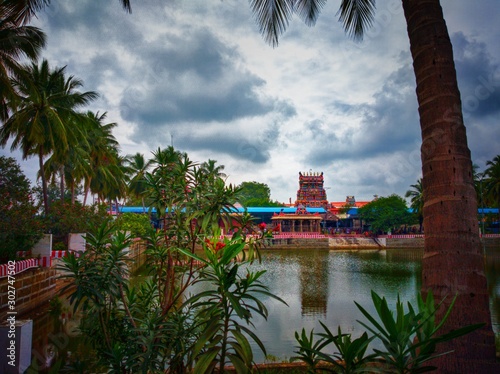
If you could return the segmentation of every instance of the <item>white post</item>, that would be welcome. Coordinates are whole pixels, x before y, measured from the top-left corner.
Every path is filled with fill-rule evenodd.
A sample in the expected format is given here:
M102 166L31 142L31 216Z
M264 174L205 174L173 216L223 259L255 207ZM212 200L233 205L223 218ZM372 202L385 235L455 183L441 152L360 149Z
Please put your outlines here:
M2 352L2 356L0 370L1 373L10 374L21 374L25 372L31 364L32 339L33 325L33 320L16 320L14 315L8 315L5 322L0 327L0 352Z

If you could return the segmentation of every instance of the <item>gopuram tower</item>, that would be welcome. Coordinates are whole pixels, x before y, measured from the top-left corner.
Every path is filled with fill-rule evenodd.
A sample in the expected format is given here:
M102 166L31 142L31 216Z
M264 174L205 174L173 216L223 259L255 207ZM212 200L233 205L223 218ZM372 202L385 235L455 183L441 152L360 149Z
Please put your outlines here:
M326 192L324 186L323 172L320 173L316 172L303 173L299 172L299 189L297 192L297 199L294 206L301 207L326 207L328 203L326 196Z

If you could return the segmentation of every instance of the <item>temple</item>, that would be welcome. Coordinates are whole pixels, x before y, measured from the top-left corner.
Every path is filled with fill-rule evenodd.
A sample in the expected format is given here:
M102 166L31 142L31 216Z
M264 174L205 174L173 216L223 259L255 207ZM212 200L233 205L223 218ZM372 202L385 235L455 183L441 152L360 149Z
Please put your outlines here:
M297 199L294 206L306 208L307 207L322 207L326 208L328 204L324 183L323 172L320 173L316 172L303 173L299 172L299 189L297 192Z
M309 208L321 208L326 209L328 205L324 183L323 173L314 172L304 173L299 172L299 189L297 192L297 199L294 205L296 209L294 213L286 213L282 212L273 215L272 219L273 225L273 231L283 233L302 233L306 232L311 233L318 233L322 231L321 223L326 219L326 215L318 212L312 213Z

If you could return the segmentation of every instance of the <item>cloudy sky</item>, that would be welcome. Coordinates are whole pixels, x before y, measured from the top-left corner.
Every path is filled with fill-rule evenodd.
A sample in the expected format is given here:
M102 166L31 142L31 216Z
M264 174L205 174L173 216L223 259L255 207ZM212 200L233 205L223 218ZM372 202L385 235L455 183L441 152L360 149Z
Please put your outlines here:
M296 199L299 171L324 172L329 201L344 201L347 195L355 195L357 200L369 200L375 195L403 194L421 176L420 149L421 142L414 79L404 17L399 0L378 0L376 22L360 44L346 38L336 15L340 0L329 0L315 27L309 28L296 17L275 49L262 39L247 0L132 0L132 14L126 14L118 0L52 0L51 6L39 14L33 24L44 29L49 39L43 55L52 66L67 66L67 72L83 79L85 90L96 90L101 96L87 109L108 113L107 120L119 124L114 134L120 143L122 154L142 153L149 158L152 151L172 144L196 161L216 160L225 167L229 182L256 181L269 184L273 199L285 202ZM452 41L472 159L483 170L486 162L500 153L500 64L498 0L441 0ZM37 160L21 163L26 175L33 176L37 168ZM0 154L11 154L6 148Z

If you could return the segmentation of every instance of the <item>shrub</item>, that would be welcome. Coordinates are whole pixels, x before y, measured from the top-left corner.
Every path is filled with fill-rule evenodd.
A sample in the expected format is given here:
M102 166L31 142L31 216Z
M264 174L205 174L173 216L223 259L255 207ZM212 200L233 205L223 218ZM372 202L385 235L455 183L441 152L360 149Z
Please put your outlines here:
M37 205L32 197L32 191L29 181L21 171L20 167L13 158L8 158L1 155L0 163L0 263L15 259L17 251L29 251L43 235L43 226L37 214L39 205Z
M145 237L148 232L151 228L151 222L148 214L125 213L118 216L115 222L118 228L123 231L130 232L132 237Z

